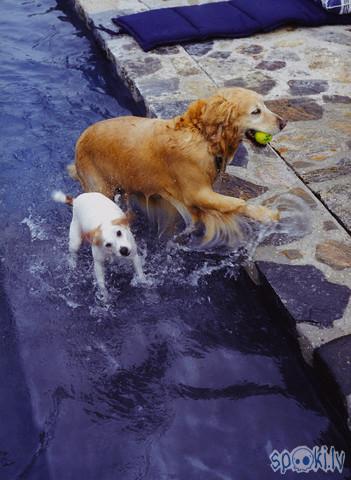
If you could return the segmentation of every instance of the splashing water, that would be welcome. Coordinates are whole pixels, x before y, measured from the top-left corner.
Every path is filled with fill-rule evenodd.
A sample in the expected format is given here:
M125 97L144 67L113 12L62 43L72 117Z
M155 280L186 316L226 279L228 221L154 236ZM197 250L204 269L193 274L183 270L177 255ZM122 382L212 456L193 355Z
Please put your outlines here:
M268 208L277 209L281 212L281 221L272 223L262 224L241 217L237 220L243 234L236 245L228 246L221 243L202 246L184 231L180 234L174 234L174 230L159 236L142 221L138 221L135 227L135 235L147 281L141 284L136 277L130 262L117 261L107 267L106 278L111 300L105 303L101 300L95 287L90 248L83 248L79 255L80 260L77 270L69 269L69 257L67 249L67 228L62 225L53 245L53 250L64 253L57 258L53 257L50 265L45 265L40 257L28 258L28 268L34 281L29 293L37 298L43 295L63 301L72 309L82 307L79 291L88 288L91 294L92 304L89 308L96 314L110 314L126 291L131 288L137 291L151 292L166 285L175 287L186 286L196 287L213 273L221 271L225 277L229 276L236 278L240 270L240 266L254 261L256 251L260 244L273 242L278 245L281 240L287 243L307 234L311 228L311 214L309 206L302 198L290 193L284 193L266 202ZM44 243L53 234L46 230L46 223L42 218L36 217L31 213L21 222L29 227L32 239ZM52 276L60 283L59 288L50 284Z
M21 223L27 226L29 230L31 237L32 241L37 240L44 240L48 238L45 231L45 227L46 219L38 217L37 217L31 212L30 211L29 215L22 220Z
M271 222L266 224L250 223L247 225L247 229L245 237L247 241L246 248L249 258L253 260L257 247L264 243L270 243L281 244L282 242L289 243L305 236L311 232L312 224L311 209L304 199L288 192L276 196L266 203L269 208L280 211L280 218L279 222Z

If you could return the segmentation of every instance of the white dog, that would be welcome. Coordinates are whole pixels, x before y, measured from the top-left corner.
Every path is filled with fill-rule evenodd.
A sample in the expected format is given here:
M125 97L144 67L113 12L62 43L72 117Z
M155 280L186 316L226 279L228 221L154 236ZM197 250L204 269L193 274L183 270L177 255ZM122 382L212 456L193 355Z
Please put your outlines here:
M69 248L72 264L76 264L77 253L84 239L88 240L92 246L92 253L94 261L94 270L97 283L104 297L106 297L107 293L105 285L104 264L105 259L115 256L120 257L128 257L132 260L136 272L140 280L145 280L140 259L138 255L135 241L129 227L128 218L117 204L98 192L84 193L74 198L65 194L61 191L57 191L52 194L53 200L73 206L73 214L69 234Z

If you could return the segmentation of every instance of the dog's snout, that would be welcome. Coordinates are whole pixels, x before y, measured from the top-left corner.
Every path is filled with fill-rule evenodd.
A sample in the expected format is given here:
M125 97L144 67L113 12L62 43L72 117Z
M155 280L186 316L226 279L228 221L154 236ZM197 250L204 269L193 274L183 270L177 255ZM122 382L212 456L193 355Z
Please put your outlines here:
M283 130L287 124L287 121L285 119L281 118L279 118L279 126L280 130Z
M128 256L130 254L130 250L126 247L121 247L120 250L121 255L124 256Z

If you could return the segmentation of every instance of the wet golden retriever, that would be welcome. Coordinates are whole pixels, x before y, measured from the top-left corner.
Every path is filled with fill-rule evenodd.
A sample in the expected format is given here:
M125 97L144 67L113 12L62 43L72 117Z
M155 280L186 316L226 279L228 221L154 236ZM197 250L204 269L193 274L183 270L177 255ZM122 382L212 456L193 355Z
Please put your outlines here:
M185 113L170 120L154 119L129 116L110 119L96 123L85 130L77 142L75 163L68 167L71 175L79 180L85 192L100 192L112 199L117 189L121 189L127 194L143 194L146 198L157 196L171 203L189 225L201 222L205 225L205 241L209 241L219 235L226 236L235 229L235 217L240 214L262 222L279 220L279 213L263 206L249 204L242 199L215 193L212 187L219 171L224 171L234 154L245 134L252 138L255 131L263 131L274 135L284 128L286 122L267 108L261 96L250 90L239 88L220 89L214 96L193 102Z

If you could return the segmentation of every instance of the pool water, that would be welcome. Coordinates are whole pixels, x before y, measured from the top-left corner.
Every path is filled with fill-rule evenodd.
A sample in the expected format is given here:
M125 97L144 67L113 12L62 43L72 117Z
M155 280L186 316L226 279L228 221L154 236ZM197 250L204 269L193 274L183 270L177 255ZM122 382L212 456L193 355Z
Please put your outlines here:
M65 2L1 0L2 30L0 92L1 163L0 208L2 231L0 243L1 306L0 367L0 480L27 479L32 480L161 480L229 480L276 479L281 475L271 470L268 458L273 449L291 450L300 445L326 445L347 450L347 439L318 399L318 389L290 337L263 304L260 292L239 270L235 255L219 256L182 250L173 244L159 239L152 228L141 222L135 235L143 253L149 287L132 283L133 272L126 266L109 266L108 281L112 299L106 306L98 300L93 284L90 251L83 248L77 270L69 271L67 263L67 240L71 211L49 199L52 191L58 188L77 195L80 186L68 177L64 167L72 161L75 141L87 125L104 118L140 112L120 82L115 79L91 37ZM335 478L336 473L311 473L312 478ZM338 478L350 478L348 466ZM297 474L286 472L285 479L295 478Z

